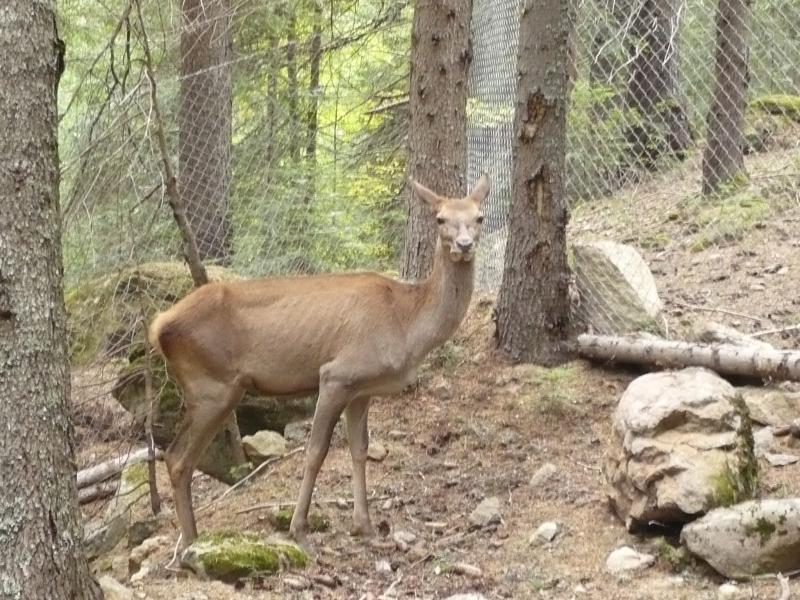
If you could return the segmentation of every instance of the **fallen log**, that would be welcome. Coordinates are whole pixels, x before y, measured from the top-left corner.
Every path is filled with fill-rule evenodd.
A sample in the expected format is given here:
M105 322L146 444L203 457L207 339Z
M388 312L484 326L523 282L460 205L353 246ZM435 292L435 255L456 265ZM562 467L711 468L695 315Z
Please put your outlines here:
M119 483L118 481L104 481L78 490L78 494L79 504L84 504L113 495L118 487Z
M705 344L670 341L657 338L603 336L584 334L578 337L578 353L585 358L623 363L650 364L667 368L679 368L691 366L705 367L722 374L760 377L764 379L800 381L800 351L785 351L717 344Z
M80 489L108 479L118 474L127 466L148 460L149 452L149 448L143 448L79 471L77 475L77 487ZM164 455L160 450L156 449L155 455L158 460Z

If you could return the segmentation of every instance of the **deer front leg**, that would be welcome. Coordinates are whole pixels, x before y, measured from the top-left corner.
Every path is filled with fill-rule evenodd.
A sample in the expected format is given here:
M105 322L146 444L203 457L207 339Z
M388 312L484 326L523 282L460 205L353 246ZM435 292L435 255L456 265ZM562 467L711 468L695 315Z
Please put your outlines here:
M308 529L307 518L314 486L319 471L327 455L333 431L336 423L347 403L347 394L343 386L332 382L321 385L311 431L305 452L306 459L303 479L290 526L290 535L299 542L304 542Z
M352 482L354 501L353 526L351 534L370 538L373 532L368 511L366 489L366 464L368 449L368 413L370 401L370 397L363 397L352 400L346 407L347 432L352 460Z

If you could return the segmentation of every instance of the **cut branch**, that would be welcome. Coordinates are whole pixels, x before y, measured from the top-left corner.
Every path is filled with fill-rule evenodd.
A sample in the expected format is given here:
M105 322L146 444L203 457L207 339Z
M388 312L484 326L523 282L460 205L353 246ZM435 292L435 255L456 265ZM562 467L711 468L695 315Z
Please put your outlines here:
M92 485L78 490L78 496L79 504L86 504L99 499L105 498L114 494L118 486L118 481L108 481Z
M199 287L209 282L207 272L200 258L195 237L187 221L185 207L180 196L174 171L170 160L164 124L157 97L157 90L148 38L141 11L140 1L136 1L138 17L141 29L145 71L149 85L152 110L154 121L154 132L160 152L167 199L183 241L184 251L184 257L188 265L195 286Z
M800 351L784 351L723 345L711 345L632 337L600 336L585 334L578 337L579 354L590 359L623 363L646 364L669 368L680 368L690 366L705 367L724 374L752 376L775 380L791 380L800 381Z
M131 465L148 460L150 452L150 448L143 448L82 470L77 475L77 488L84 488L118 475L125 467ZM164 454L159 450L155 450L155 458L160 459Z

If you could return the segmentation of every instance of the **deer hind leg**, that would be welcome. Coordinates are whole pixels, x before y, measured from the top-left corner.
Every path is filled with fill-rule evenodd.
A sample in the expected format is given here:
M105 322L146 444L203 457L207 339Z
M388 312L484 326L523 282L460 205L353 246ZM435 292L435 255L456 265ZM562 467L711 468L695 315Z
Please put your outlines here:
M311 430L305 453L306 459L303 479L290 526L290 533L295 540L303 543L308 530L307 518L314 486L319 471L327 455L333 431L337 421L348 402L349 396L345 388L340 384L331 382L321 385Z
M203 453L242 397L244 391L237 386L215 381L195 382L184 388L184 401L186 412L176 435L165 454L165 458L172 485L176 512L182 535L181 548L187 548L197 536L196 523L192 506L191 483L193 472Z
M353 400L346 407L347 432L352 460L352 483L354 499L353 527L350 534L368 537L373 533L368 511L366 489L366 465L368 449L368 413L370 401L370 397L361 397Z

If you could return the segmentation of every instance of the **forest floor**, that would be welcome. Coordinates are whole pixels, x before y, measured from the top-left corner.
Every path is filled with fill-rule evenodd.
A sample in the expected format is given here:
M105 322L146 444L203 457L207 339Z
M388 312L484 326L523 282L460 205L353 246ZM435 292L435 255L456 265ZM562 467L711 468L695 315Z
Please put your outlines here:
M414 391L374 402L370 415L370 438L389 450L384 460L367 464L371 515L379 534L374 545L349 536L350 509L335 500L350 498L350 457L344 439L337 433L319 479L312 511L328 516L331 529L311 536L318 557L299 574L311 586L302 592L291 588L285 574L248 581L237 587L167 570L177 533L170 488L161 466L158 475L165 519L157 533L169 538L154 556L159 567L132 588L142 598L181 600L248 598L437 598L474 591L491 598L714 600L724 579L700 564L672 568L659 536L632 536L609 510L602 468L604 457L618 445L610 419L619 397L638 372L576 361L554 369L507 364L493 354L492 299L477 298L457 335L430 358ZM637 245L652 268L663 300L668 327L673 336L685 337L702 321L715 320L749 333L800 323L800 199L797 180L778 184L769 176L754 176L749 200L711 210L682 189L687 179L677 172L674 184L655 187L637 186L635 203L625 197L575 210L571 235L583 238L604 237ZM240 512L261 503L293 501L300 485L303 453L294 453L199 515L199 530L250 530L272 535L267 509ZM604 570L608 554L623 544L660 556L653 567L621 579ZM800 464L779 468L762 465L762 494L774 497L796 495L800 489ZM484 498L498 496L503 520L494 527L474 530L467 517ZM103 441L80 425L79 461L85 465L120 445L118 439ZM737 585L740 598L778 599L781 591L774 577ZM784 151L748 157L750 173L767 173L779 161L799 161L796 149L793 155ZM228 488L200 474L194 479L194 506L204 505ZM94 565L125 582L128 549L120 548ZM561 529L552 543L536 546L528 540L543 521L558 521ZM531 476L546 462L555 465L557 475L542 485L531 485ZM397 530L413 533L417 541L408 552L397 549L390 539ZM782 347L800 347L800 331L763 338ZM453 571L458 562L478 567L480 574L464 575ZM84 507L87 515L99 513L101 502ZM93 396L96 403L115 402L101 393ZM800 581L791 581L792 592L800 597ZM318 575L329 576L327 585L313 580ZM76 396L87 386L74 385Z

